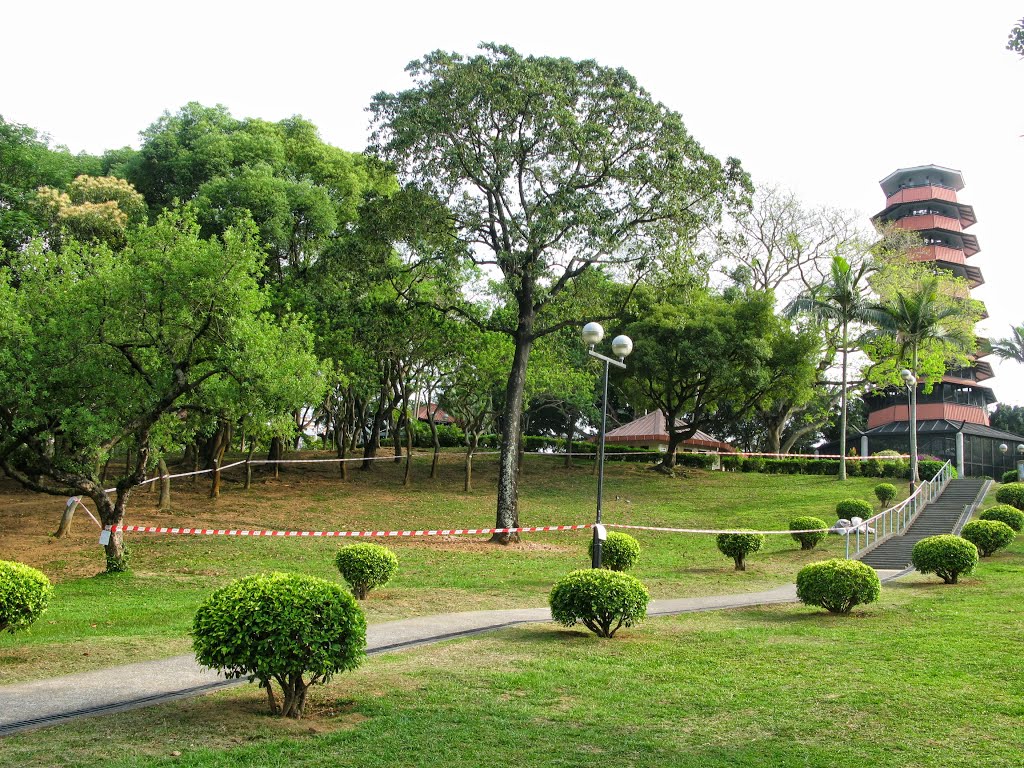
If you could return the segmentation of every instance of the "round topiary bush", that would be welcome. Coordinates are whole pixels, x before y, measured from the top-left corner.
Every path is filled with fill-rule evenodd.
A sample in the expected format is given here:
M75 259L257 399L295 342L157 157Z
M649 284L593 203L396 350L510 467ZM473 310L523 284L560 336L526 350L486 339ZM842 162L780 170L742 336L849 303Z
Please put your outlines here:
M1002 504L1008 504L1020 510L1024 510L1024 483L1016 482L1012 482L1004 485L998 489L996 496L997 501Z
M1004 484L1015 483L1019 481L1019 476L1017 470L1010 470L1003 473L1000 482Z
M1001 504L990 508L980 513L979 519L984 520L997 520L1003 522L1009 526L1017 533L1021 532L1024 528L1024 512L1008 504Z
M912 563L916 570L924 574L934 573L948 584L956 584L959 576L970 574L977 565L979 556L978 549L973 543L961 537L949 534L925 537L915 544L912 551Z
M229 679L246 676L267 690L272 713L295 718L302 717L307 689L310 685L329 681L335 673L356 668L363 658L366 644L366 621L356 601L341 585L311 576L295 574L271 573L239 579L216 591L196 612L192 627L193 646L198 662L205 667L218 670ZM282 690L283 700L279 709L271 685L276 681Z
M888 508L892 501L897 496L897 489L892 483L880 483L874 487L874 492L876 497L882 505L883 509Z
M350 586L357 599L365 599L371 589L382 586L388 582L397 570L398 561L396 555L389 549L380 545L369 543L357 543L341 548L336 557L336 565L342 576Z
M851 498L840 501L836 507L836 514L841 519L851 519L856 516L864 519L871 518L874 514L874 508L870 502L864 500Z
M961 533L962 537L976 545L982 558L988 556L1012 543L1015 537L1015 532L1009 525L998 520L979 520L970 521L965 525Z
M747 555L759 551L762 547L765 541L764 535L751 532L729 534L719 534L716 539L718 549L725 555L733 558L736 570L746 570L745 559Z
M648 589L637 578L625 573L602 569L579 570L569 573L554 586L548 598L553 619L564 626L571 627L578 621L600 637L611 638L621 626L631 627L645 618L649 597Z
M21 563L0 560L0 632L6 631L12 634L31 625L46 609L53 592L53 588L47 576L36 569Z
M878 599L880 592L880 580L875 570L860 561L840 559L832 559L808 565L801 569L797 576L797 596L804 604L822 607L831 612L845 614L857 605L873 602Z
M789 526L790 531L808 531L801 533L794 533L790 536L801 545L801 550L810 550L827 537L828 533L828 524L821 519L811 516L801 516L790 521Z
M641 550L639 543L635 538L625 533L610 531L602 545L602 555L601 566L614 571L626 571L633 567L638 560ZM593 538L588 542L588 555L593 558Z

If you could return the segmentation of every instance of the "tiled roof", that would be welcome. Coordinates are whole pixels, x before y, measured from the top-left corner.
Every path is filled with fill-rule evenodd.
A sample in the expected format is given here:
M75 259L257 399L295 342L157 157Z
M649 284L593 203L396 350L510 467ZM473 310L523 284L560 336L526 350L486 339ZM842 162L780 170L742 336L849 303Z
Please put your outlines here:
M658 409L606 433L606 441L614 443L668 443L668 434L663 413ZM698 430L691 438L684 440L682 445L716 450L731 451L735 450L731 446L702 431ZM677 419L676 426L682 426L686 423Z

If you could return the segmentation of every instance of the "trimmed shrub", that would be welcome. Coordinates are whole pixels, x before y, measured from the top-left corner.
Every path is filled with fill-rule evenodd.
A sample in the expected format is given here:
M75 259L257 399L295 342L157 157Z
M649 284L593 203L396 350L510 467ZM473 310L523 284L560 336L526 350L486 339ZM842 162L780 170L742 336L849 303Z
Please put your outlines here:
M751 532L730 534L719 534L716 538L716 543L720 552L729 557L733 558L736 570L746 571L745 559L747 555L759 551L763 546L765 539L764 535Z
M888 508L892 501L897 496L897 489L893 484L887 483L880 483L874 487L874 492L876 497L882 505L883 509Z
M862 474L861 460L848 460L845 462L846 468L847 477L856 477Z
M1010 470L1002 474L1000 482L1004 484L1015 483L1019 481L1019 476L1017 470Z
M1024 510L1024 483L1016 482L1004 484L998 490L996 496L997 501L1001 504L1008 504L1020 510Z
M650 595L643 583L629 574L602 569L575 570L557 582L548 597L553 619L563 626L570 627L579 622L601 638L612 638L621 626L629 627L640 622L645 616Z
M765 457L751 456L749 457L745 457L741 468L743 472L764 472L766 463Z
M1002 504L990 508L984 511L979 515L979 519L984 520L998 520L1008 525L1017 533L1021 532L1024 528L1024 513L1016 508L1008 504Z
M396 555L389 549L380 545L369 543L357 543L341 548L336 557L336 565L342 576L350 586L357 599L365 599L371 589L385 585L391 578L397 569L398 561Z
M602 567L615 571L626 571L633 567L638 560L641 550L639 543L635 538L625 533L613 531L608 531L606 540L602 543ZM588 544L588 555L593 558L593 539L591 538Z
M948 584L956 584L959 576L972 573L978 562L979 555L978 548L971 542L961 537L949 534L925 537L915 544L912 551L912 564L921 574L934 573Z
M216 591L196 612L192 627L193 646L198 662L205 667L218 670L229 679L247 677L267 690L272 713L295 718L302 717L307 690L310 685L328 682L335 673L355 669L363 659L366 643L366 621L355 600L341 585L311 576L296 574L273 573L251 576L237 580ZM271 685L275 680L280 687L284 698L279 708Z
M828 533L828 524L824 521L818 518L811 516L801 516L790 521L789 526L789 530L799 530L822 529L811 532L790 534L792 538L801 544L801 550L810 550L827 537Z
M926 459L918 460L918 473L922 481L930 481L937 475L944 465L945 461Z
M801 569L797 576L797 597L805 604L824 608L833 613L848 614L855 605L870 603L878 599L881 585L878 574L869 566L857 560L832 559L808 565Z
M716 454L688 452L677 453L676 460L677 465L684 467L704 469L708 470L713 469L716 464Z
M976 545L982 557L987 557L1012 543L1016 535L1013 529L1005 523L998 520L979 520L968 522L961 531L961 536Z
M18 562L0 561L0 633L5 631L12 634L28 627L45 611L53 594L53 588L47 576L36 569Z
M874 515L874 508L868 501L850 498L840 501L836 507L836 514L841 519L851 519L854 517L860 517L863 519L868 519Z
M866 477L882 477L882 463L876 458L869 458L862 461L861 474Z
M721 455L721 466L722 470L733 471L740 469L744 461L743 456L727 455Z

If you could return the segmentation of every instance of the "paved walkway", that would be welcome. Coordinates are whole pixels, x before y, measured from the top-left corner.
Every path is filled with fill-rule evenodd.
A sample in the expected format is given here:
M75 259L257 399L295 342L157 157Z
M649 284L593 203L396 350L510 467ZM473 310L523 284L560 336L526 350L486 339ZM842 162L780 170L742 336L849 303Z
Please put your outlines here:
M28 729L61 723L75 718L127 710L200 694L246 681L224 680L218 673L200 668L191 654L159 660L137 663L39 681L0 686L0 736ZM551 621L549 608L535 608L451 613L396 621L368 626L367 649L370 654L390 652L527 623ZM725 595L651 601L647 615L656 616L744 607L796 601L795 585L785 585L768 591ZM882 580L887 581L902 575L900 571L878 571Z

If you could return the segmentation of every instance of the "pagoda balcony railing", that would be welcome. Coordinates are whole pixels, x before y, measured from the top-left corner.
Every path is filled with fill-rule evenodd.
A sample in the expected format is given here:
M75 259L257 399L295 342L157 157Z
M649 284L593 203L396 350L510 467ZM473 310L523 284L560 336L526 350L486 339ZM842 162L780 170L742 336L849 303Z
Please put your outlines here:
M962 228L959 220L951 217L933 214L910 216L898 219L894 222L898 227L909 230L916 231L930 230L935 229L956 232L960 232Z

